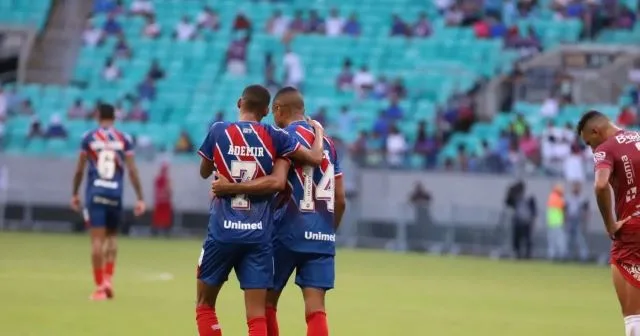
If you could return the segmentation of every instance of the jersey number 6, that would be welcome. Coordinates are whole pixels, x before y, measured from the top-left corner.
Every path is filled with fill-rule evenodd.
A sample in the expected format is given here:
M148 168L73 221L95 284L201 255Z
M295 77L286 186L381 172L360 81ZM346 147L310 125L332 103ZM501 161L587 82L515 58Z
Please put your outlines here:
M116 153L111 150L102 150L98 152L97 159L97 170L99 175L101 179L110 180L115 176L116 166Z

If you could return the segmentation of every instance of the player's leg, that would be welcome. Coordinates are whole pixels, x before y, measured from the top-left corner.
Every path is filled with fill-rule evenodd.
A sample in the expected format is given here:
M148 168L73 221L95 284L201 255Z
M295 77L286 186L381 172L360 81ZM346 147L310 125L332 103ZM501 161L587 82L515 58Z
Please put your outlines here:
M222 286L226 280L236 258L233 248L227 245L216 242L212 240L206 240L203 246L198 263L197 278L197 288L196 319L199 336L221 336L222 332L216 313L216 303L218 295Z
M335 269L334 256L328 255L310 254L298 268L296 278L296 282L302 289L305 305L305 313L307 325L307 336L328 336L329 333L326 313L325 300L325 296L326 292L334 287L335 275Z
M246 315L249 336L267 336L266 303L267 290L273 287L273 256L271 244L247 244L243 258L235 265L235 269L240 285L244 292Z
M623 264L614 262L611 266L614 286L620 303L622 314L624 316L626 336L640 336L640 265Z
M93 272L93 276L96 287L96 289L90 297L93 300L103 300L107 298L106 294L103 287L104 275L104 246L106 239L106 216L104 207L88 204L84 211L85 222L88 224L91 244L91 257Z
M266 316L267 320L267 330L268 336L279 336L279 327L277 317L277 307L280 296L296 266L297 262L295 253L289 250L282 245L276 243L274 246L274 279L273 288L267 292Z
M109 209L108 208L107 215L106 236L104 250L105 251L104 258L104 284L105 292L109 298L113 298L114 294L113 290L112 281L115 269L115 265L117 254L117 235L121 218L121 210L118 206L117 208Z

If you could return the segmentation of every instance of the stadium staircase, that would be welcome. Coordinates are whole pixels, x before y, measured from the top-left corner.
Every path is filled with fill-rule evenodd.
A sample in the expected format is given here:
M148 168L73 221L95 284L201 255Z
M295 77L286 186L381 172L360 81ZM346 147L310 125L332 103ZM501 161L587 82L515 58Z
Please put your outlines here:
M77 55L81 47L81 36L88 16L92 9L92 1L82 0L53 0L47 23L36 41L28 62L26 80L31 83L52 84L67 84L74 69Z

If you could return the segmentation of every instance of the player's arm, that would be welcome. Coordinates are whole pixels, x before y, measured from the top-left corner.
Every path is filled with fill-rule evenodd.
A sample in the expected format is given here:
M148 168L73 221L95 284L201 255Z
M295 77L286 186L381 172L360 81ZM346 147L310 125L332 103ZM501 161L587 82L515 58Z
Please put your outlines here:
M71 206L73 210L78 211L80 210L79 191L80 185L82 184L83 176L86 164L87 159L87 155L85 151L81 151L78 156L76 167L72 182L72 199Z
M281 158L277 159L272 172L270 175L239 183L232 183L222 176L217 176L216 180L212 182L212 191L215 195L219 196L239 194L244 194L259 195L272 194L284 190L286 185L288 172L290 165L290 161L285 159Z
M612 237L615 233L616 221L613 214L613 203L611 193L611 188L609 184L609 180L611 175L611 168L605 167L607 168L598 168L595 173L594 189L598 207L607 231Z
M323 159L324 153L323 141L324 135L324 129L318 122L314 121L310 121L310 122L314 128L315 138L310 150L302 146L298 146L297 150L296 150L289 155L294 161L304 164L309 164L315 166L320 165Z
M335 177L335 187L334 194L335 192L334 209L334 226L336 230L339 228L342 218L346 209L346 199L344 185L342 175L340 175Z
M214 159L215 137L216 132L218 131L223 124L218 121L211 126L207 135L200 147L198 153L201 157L200 171L200 175L203 179L207 179L211 176L215 169Z

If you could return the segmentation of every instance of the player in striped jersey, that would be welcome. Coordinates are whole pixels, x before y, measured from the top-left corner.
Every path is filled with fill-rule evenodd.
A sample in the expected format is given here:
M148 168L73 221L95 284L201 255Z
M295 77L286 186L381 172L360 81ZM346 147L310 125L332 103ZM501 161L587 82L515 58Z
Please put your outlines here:
M220 336L221 332L215 310L217 296L230 271L234 269L245 295L247 321L250 336L267 336L265 310L267 290L273 286L273 254L271 241L273 228L274 192L269 194L251 195L217 196L212 200L208 230L198 265L198 276L196 318L200 336ZM287 158L313 165L321 164L323 155L322 142L323 131L320 126L314 131L320 141L313 142L312 151L300 145L296 138L279 128L260 123L261 119L268 114L270 95L267 89L257 84L246 88L238 102L240 117L238 122L220 122L213 124L199 151L202 158L200 170L201 177L206 179L215 171L219 178L237 183L273 174L279 169L286 173L288 163L281 158ZM280 189L284 188L283 182Z
M224 178L214 182L212 188L215 195L224 195L242 193L252 194L276 191L281 183L287 182L287 189L281 193L276 218L276 230L274 234L274 289L268 293L267 309L268 335L275 336L279 334L276 312L276 308L280 295L293 271L296 270L296 284L301 287L305 304L305 312L307 324L307 335L320 336L328 336L328 328L324 304L326 291L333 288L335 276L335 234L346 207L345 196L340 166L333 142L326 137L322 139L324 156L320 166L311 166L294 162L289 170L279 169L269 176L237 184L228 183ZM287 87L279 91L274 98L272 109L276 123L285 129L307 147L319 139L305 119L303 98L295 88Z
M115 114L114 107L107 104L102 104L97 107L99 127L86 133L82 140L80 152L73 181L71 206L76 212L81 210L81 202L78 194L86 164L88 163L84 210L84 218L90 230L94 279L97 288L90 298L94 300L102 300L113 297L112 279L114 271L117 250L116 237L122 214L122 202L125 165L137 197L134 213L140 216L145 210L145 204L134 158L130 137L114 128Z

